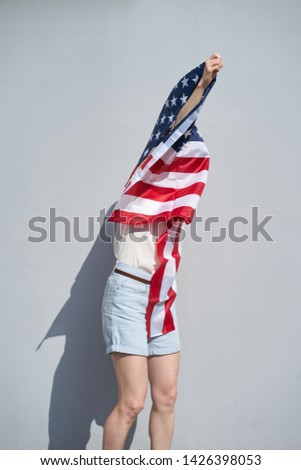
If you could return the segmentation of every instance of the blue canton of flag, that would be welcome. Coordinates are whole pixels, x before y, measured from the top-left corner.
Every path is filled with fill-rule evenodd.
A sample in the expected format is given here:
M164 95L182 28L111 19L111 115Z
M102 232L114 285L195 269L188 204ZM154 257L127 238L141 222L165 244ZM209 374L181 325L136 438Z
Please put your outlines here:
M146 159L152 149L157 146L160 142L164 142L168 137L168 131L172 125L181 109L196 87L203 73L205 65L205 62L203 62L180 79L178 83L174 87L165 102L157 120L149 140L139 160L139 164L145 159ZM203 102L214 84L216 79L214 79L207 87L204 92L200 102L201 104Z

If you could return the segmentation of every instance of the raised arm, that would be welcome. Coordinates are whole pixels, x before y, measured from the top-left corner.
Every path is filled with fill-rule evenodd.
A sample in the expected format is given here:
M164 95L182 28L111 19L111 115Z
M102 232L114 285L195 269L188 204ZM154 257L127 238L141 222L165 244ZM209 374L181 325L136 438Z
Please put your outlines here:
M195 106L199 103L206 88L215 77L217 73L221 70L223 66L222 61L222 57L217 53L213 53L205 62L205 66L203 74L198 83L195 89L189 98L183 106L179 112L173 124L169 130L172 130Z

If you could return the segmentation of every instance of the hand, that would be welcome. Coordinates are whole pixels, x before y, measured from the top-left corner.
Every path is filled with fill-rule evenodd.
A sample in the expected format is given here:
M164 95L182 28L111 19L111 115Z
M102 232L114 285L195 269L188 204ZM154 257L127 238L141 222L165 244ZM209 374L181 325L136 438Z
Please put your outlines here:
M198 87L200 87L204 89L208 86L215 77L219 71L223 68L222 59L222 58L218 53L214 53L205 61L205 65L204 69L203 74L197 86Z

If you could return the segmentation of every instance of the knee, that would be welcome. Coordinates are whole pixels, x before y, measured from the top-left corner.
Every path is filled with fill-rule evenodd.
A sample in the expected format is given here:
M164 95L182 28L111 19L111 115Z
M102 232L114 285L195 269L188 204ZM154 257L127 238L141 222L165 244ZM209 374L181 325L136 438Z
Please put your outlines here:
M158 390L153 392L152 396L153 404L156 410L160 412L170 412L174 410L175 405L178 393L176 387L175 387L164 390Z
M138 399L133 398L131 399L125 400L120 403L119 406L120 413L128 419L128 420L133 421L135 420L139 413L143 410L144 406L144 400L137 398Z

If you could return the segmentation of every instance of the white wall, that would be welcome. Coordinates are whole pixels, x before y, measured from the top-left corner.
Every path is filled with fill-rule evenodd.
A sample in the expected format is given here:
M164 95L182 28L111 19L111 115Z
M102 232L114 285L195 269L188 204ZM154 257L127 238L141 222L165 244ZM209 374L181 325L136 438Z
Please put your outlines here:
M203 242L192 241L188 227L178 279L178 318L183 344L173 449L253 449L300 449L301 383L299 293L301 260L299 243L300 161L299 149L300 99L300 4L297 0L277 1L206 0L8 1L0 2L0 67L1 199L1 276L2 298L1 321L1 449L101 449L102 424L116 400L116 386L110 358L105 355L100 325L100 306L105 280L114 262L111 247L97 236L101 226L95 219L103 208L108 209L118 198L127 177L140 156L166 96L179 78L215 51L223 55L224 67L196 122L211 153L210 175L197 214L201 217L219 216L219 221L209 233L198 223L198 233L203 235ZM49 241L49 208L70 221L79 216L82 237L88 232L88 217L95 220L95 234L89 242L78 242L71 229L71 242L65 242L62 222L57 224L56 241ZM129 440L132 450L149 448L147 429L150 404L149 399ZM210 239L235 216L247 217L249 224L236 226L236 235L249 234L247 241L239 243L227 238L218 244ZM274 240L251 241L251 207L259 207L259 219L274 215L265 228ZM46 241L30 242L29 220L37 216L45 217Z

